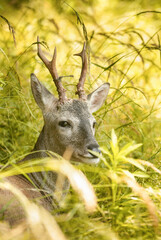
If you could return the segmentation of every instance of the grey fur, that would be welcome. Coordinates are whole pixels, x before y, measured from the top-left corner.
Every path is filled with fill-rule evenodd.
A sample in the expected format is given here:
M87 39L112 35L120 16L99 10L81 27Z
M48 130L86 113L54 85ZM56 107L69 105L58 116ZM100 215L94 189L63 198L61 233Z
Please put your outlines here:
M92 113L100 108L104 102L107 96L109 89L110 85L107 83L104 84L97 89L87 97L87 101L71 99L64 103L65 104L60 105L58 99L45 88L40 82L34 74L31 74L31 85L34 98L38 105L41 109L43 114L44 120L44 126L37 141L33 150L38 152L29 155L26 159L40 158L44 158L48 154L44 151L49 151L54 152L62 156L66 149L69 147L73 150L73 153L71 159L73 161L89 163L96 163L100 160L94 155L87 150L91 150L99 152L99 146L94 136L95 131L94 128L95 119L92 114ZM29 174L34 183L36 184L39 189L44 189L44 191L50 194L55 190L55 186L57 177L57 173L45 172L35 173ZM60 122L64 122L63 121L67 122L69 125L65 127L60 126ZM46 181L43 181L45 177Z
M49 151L56 153L62 156L67 148L70 147L73 152L71 159L73 161L89 163L93 164L98 163L99 159L93 154L88 151L91 150L99 152L99 146L94 136L95 131L93 126L95 122L95 120L92 113L100 108L106 99L110 86L107 82L101 86L92 93L87 96L87 101L71 99L61 105L57 98L46 89L39 81L35 75L31 73L31 84L33 95L37 104L41 108L44 119L44 126L41 132L33 150L23 161L30 160L37 158L43 158L47 156ZM57 178L62 181L63 185L62 191L69 189L69 182L63 177L59 179L58 173L41 171L43 172L36 172L28 174L34 184L34 186L24 176L20 175L8 177L7 180L20 189L30 199L34 199L48 210L52 210L54 200L51 196L56 189L57 183ZM13 202L4 213L4 219L8 220L13 225L17 223L23 219L25 214L23 209L18 202L14 197L12 193L0 189L0 209L2 209L8 201ZM35 184L37 187L37 191L35 191ZM43 198L45 194L46 198Z

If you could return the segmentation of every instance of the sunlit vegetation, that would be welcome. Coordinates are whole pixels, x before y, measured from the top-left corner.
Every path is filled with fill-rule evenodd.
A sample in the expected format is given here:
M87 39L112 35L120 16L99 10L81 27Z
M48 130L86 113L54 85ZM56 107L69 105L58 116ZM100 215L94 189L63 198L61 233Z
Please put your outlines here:
M16 195L26 212L26 225L22 224L12 229L3 220L3 209L0 209L0 238L5 240L10 239L56 239L52 231L59 235L59 239L99 239L126 240L139 239L160 239L161 231L161 148L160 144L161 140L161 44L161 12L160 1L96 0L68 1L33 0L0 0L0 7L0 100L0 162L2 167L0 174L0 188L9 189ZM83 42L86 40L89 65L87 79L85 87L87 93L105 82L109 82L111 86L109 95L105 104L95 115L97 121L96 136L102 150L101 163L97 166L81 164L75 166L75 171L82 170L95 190L98 204L93 213L89 213L85 197L77 185L72 184L74 177L70 179L72 187L61 207L51 214L35 204L28 201L18 190L2 181L6 176L32 170L26 165L15 165L27 154L31 151L43 125L43 118L31 94L30 81L30 75L33 71L42 83L55 94L57 94L49 73L37 56L37 36L39 36L42 48L48 57L52 56L54 47L57 46L58 57L57 66L60 75L74 75L74 78L63 78L63 84L67 90L68 97L75 97L75 85L78 80L81 68L80 59L73 55L81 50ZM55 169L50 166L51 159L46 159L45 162L35 163L38 170L42 163L46 170L55 170L67 175L71 173L62 172L62 168L55 163ZM31 210L39 217L33 222ZM9 165L13 167L5 171L4 167Z

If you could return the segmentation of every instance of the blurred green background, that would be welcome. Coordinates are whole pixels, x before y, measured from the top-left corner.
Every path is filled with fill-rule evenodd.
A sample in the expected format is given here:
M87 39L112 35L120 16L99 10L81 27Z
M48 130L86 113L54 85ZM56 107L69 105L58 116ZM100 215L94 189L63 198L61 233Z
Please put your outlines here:
M81 50L84 41L88 42L88 59L89 63L87 80L85 84L86 93L90 92L106 81L111 83L110 93L106 103L95 115L97 122L96 136L100 146L105 146L109 148L109 143L112 129L114 129L118 137L125 136L120 142L121 147L131 141L142 144L142 146L133 153L132 157L149 161L160 169L161 149L160 145L161 135L161 95L160 91L161 87L161 5L160 1L152 0L143 1L139 0L132 1L124 0L88 0L76 1L36 0L32 1L26 0L0 0L0 62L1 66L0 71L0 160L2 164L9 163L14 163L31 151L43 125L43 121L41 113L33 99L30 87L30 75L33 71L42 83L56 95L56 91L49 74L40 60L37 56L36 40L39 35L42 47L47 57L51 57L55 46L57 46L58 55L57 60L57 67L60 75L74 75L74 78L63 78L63 84L67 90L68 97L75 97L75 86L79 78L81 66L80 60L73 55ZM129 208L122 203L120 220L115 220L119 213L112 208L109 219L100 219L101 224L104 220L106 225L110 224L122 239L160 239L158 233L154 233L150 224L146 222L148 217L143 214L142 208L136 204L135 210L142 213L134 221ZM148 179L138 179L139 183L145 187L153 187L160 195L160 176L150 171ZM91 172L85 168L92 184L104 183L104 176L98 177L97 167ZM71 239L99 239L90 234L84 237L69 230L64 230L71 233ZM106 206L107 202L101 201L102 212L108 210ZM161 205L160 200L157 196L156 204L159 210ZM79 228L78 219L74 223L75 229ZM100 196L105 193L100 189ZM157 214L160 218L160 209ZM102 239L109 239L104 236Z

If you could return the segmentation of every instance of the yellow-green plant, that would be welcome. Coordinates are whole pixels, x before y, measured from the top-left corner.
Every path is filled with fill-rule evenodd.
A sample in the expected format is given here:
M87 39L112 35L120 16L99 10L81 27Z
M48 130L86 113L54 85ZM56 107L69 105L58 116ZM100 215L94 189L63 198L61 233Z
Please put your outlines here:
M107 182L110 178L110 187L112 191L112 203L113 207L116 207L118 203L123 194L123 191L120 191L120 188L125 188L124 183L132 190L134 195L138 196L143 202L147 208L152 219L152 222L155 227L158 227L158 222L157 211L156 207L154 203L150 197L148 192L146 188L142 186L136 178L148 178L149 176L145 167L150 167L157 173L161 174L161 171L154 166L153 164L143 160L136 159L131 156L134 151L139 148L143 144L135 144L134 142L130 142L126 144L122 147L120 147L120 142L125 136L118 138L114 130L112 130L111 137L110 146L109 150L107 147L102 147L103 156L100 157L103 162L106 170L102 172L107 175ZM135 196L131 195L131 199Z

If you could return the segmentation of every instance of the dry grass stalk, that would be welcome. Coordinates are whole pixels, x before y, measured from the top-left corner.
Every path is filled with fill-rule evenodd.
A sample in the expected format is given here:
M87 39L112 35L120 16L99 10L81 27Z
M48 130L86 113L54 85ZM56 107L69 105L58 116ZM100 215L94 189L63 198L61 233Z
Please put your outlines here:
M65 182L66 177L63 174L59 173L58 174L57 180L56 182L55 189L56 189L54 193L54 198L60 206L61 203L63 191L63 187ZM73 150L69 148L68 147L64 153L63 158L68 161L70 160L73 152Z
M63 184L65 177L67 177L70 183L73 188L78 194L84 202L86 207L87 211L92 212L96 210L97 206L97 199L93 188L83 173L79 170L78 170L67 161L61 158L59 161L54 159L49 158L45 158L42 162L41 160L41 166L40 166L38 161L36 161L34 165L32 167L27 164L28 165L21 165L21 167L23 171L23 173L27 173L35 171L41 171L43 165L43 169L45 169L48 171L55 171L61 174L58 180L57 186L60 191L57 190L57 196L59 200L61 196L61 191L63 188ZM5 177L16 175L20 173L19 169L16 169L12 168L10 169L2 172L1 175L1 180ZM71 153L67 152L68 156L66 154L66 159L69 159Z
M11 239L13 240L24 239L23 237L24 235L25 230L26 232L27 225L24 223L20 224L17 226L11 229L9 225L5 222L0 222L0 239L3 240L11 240Z
M142 199L146 206L152 219L154 227L157 228L158 226L158 219L156 213L157 211L155 206L153 202L149 196L146 190L138 184L133 176L127 175L129 176L124 176L120 179L124 182L130 187L135 194L136 194Z
M28 200L26 196L18 189L8 182L6 181L4 182L0 182L0 188L11 191L16 197L23 207L24 210L26 214L27 220L26 218L29 228L34 236L35 239L50 240L58 240L56 239L62 240L66 240L66 238L59 227L54 218L49 212L42 207L37 205L34 203Z
M85 176L81 171L77 169L73 166L67 161L65 160L62 160L57 162L56 166L54 165L55 161L51 161L46 164L47 168L48 168L51 170L55 171L55 170L59 172L68 178L69 181L74 190L75 190L84 202L87 211L92 212L96 210L97 204L97 199L94 190L92 186Z
M152 168L153 170L161 175L161 171L157 168L151 163L147 161L143 160L140 160L139 158L138 163L139 161L142 165Z

